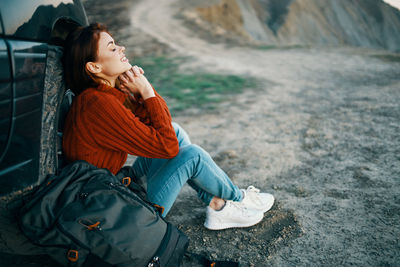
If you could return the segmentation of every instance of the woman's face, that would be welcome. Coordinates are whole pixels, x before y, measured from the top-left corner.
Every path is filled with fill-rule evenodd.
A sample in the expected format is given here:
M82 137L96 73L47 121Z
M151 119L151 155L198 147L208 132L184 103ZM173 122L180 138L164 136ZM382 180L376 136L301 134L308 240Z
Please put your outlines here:
M98 73L98 76L102 76L108 80L117 78L121 74L127 71L132 68L131 64L129 62L124 53L126 47L116 45L113 38L109 34L105 32L101 32L100 35L98 46L97 60L95 63L100 65L101 69L100 73Z

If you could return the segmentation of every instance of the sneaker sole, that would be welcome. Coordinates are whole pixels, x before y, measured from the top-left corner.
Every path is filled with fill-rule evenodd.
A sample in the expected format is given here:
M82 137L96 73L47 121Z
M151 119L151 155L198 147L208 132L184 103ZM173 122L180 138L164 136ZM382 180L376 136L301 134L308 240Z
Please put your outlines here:
M231 228L241 228L250 227L255 225L262 221L263 217L263 213L259 213L261 214L253 221L245 223L224 223L216 225L210 225L206 223L204 223L204 225L207 229L212 230L221 230Z

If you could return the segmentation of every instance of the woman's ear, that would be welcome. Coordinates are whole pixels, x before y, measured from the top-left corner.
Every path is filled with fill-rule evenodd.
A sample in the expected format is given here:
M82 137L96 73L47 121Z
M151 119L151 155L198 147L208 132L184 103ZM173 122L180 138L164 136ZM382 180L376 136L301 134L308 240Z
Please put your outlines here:
M102 70L101 65L100 65L97 63L91 62L87 62L86 64L86 68L90 73L97 74L101 72Z

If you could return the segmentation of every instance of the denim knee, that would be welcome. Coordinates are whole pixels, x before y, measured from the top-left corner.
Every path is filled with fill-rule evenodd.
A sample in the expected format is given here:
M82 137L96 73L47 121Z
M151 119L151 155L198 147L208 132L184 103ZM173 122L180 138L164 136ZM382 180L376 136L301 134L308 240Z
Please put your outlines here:
M181 149L178 155L181 154L181 157L184 158L197 158L201 159L205 157L209 157L209 155L204 149L199 146L195 144L190 144L182 148Z
M185 146L191 144L190 138L189 137L185 130L177 123L176 122L172 122L172 125L175 131L179 144L180 147Z

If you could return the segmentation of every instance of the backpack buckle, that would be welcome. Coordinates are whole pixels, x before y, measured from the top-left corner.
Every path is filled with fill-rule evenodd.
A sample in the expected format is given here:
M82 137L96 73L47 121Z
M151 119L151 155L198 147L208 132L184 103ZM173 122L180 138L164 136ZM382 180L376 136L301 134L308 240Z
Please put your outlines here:
M78 260L79 256L79 254L77 250L69 250L67 253L67 257L69 261L74 262L76 262Z
M122 184L126 186L127 188L129 186L131 182L131 178L129 177L124 177L122 180Z
M165 209L164 207L156 204L153 204L153 205L157 210L160 214L161 215L162 215Z

